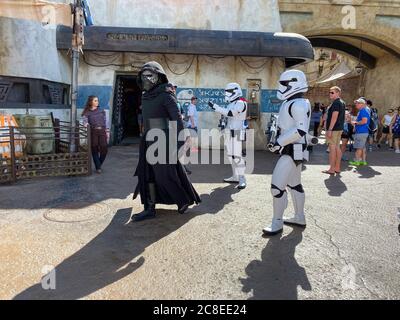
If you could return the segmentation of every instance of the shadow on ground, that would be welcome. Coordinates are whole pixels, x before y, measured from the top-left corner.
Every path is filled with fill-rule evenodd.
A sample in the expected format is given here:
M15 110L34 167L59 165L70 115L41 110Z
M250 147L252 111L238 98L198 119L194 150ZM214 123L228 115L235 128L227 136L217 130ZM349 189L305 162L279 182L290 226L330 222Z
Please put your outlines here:
M56 285L56 290L43 290L41 282L16 295L14 299L28 300L33 299L79 299L91 294L133 273L146 262L141 255L147 247L174 232L195 217L205 212L215 214L232 200L231 194L239 191L232 186L214 190L210 195L203 196L203 201L199 206L192 209L186 214L180 215L174 210L157 210L157 215L155 219L134 223L130 222L132 208L121 209L117 211L109 225L97 236L81 249L55 267Z
M243 286L242 291L247 293L252 292L251 300L294 300L298 299L298 294L297 289L299 285L304 290L311 291L311 285L308 279L305 269L298 264L295 257L295 251L296 247L302 240L302 229L298 228L294 228L291 233L286 236L282 237L278 235L270 237L266 246L261 253L261 260L253 260L246 268L247 278L241 280Z
M137 165L138 155L137 146L128 146L126 147L114 147L110 149L110 153L104 165L104 172L100 174L93 174L87 177L69 177L47 178L20 181L12 185L0 185L0 209L31 209L58 208L66 204L73 202L84 207L110 199L126 199L132 194L138 179L132 176ZM226 164L203 164L192 164L188 166L192 173L189 177L192 183L203 183L208 184L221 183L223 179L232 175L230 165ZM367 154L369 166L358 168L359 178L372 178L381 173L370 167L399 165L400 157L392 152L378 151ZM254 155L254 168L252 174L271 175L275 165L280 157L267 151L256 151ZM328 156L324 145L319 145L314 148L310 161L302 168L306 170L308 166L319 165L328 165ZM336 194L340 194L346 191L345 186L339 185L340 191L330 191ZM341 166L344 171L352 169L344 161ZM326 186L330 189L330 180Z
M339 197L345 192L348 190L346 184L342 181L340 176L339 175L335 175L335 176L332 175L328 177L330 178L324 180L325 185L328 190L328 193L330 196Z

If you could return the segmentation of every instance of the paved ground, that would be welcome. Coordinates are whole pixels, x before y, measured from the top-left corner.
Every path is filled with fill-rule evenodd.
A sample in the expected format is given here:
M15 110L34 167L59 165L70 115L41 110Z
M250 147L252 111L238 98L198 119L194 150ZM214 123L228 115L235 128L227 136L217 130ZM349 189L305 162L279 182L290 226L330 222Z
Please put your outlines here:
M191 179L203 200L201 205L193 207L186 216L177 214L174 207L162 206L155 220L133 224L128 222L132 211L137 212L142 208L139 202L131 200L135 180L132 175L138 156L136 147L112 147L102 175L78 178L59 178L25 181L9 186L0 186L0 299L79 299L280 299L400 299L400 239L396 215L400 202L400 155L385 151L370 153L370 166L356 171L344 165L341 177L330 177L320 173L326 167L327 155L321 145L303 172L303 182L306 193L307 228L303 231L286 227L283 235L267 239L261 236L261 230L271 219L271 196L269 192L271 173L277 157L267 152L257 152L255 173L248 176L248 188L239 192L231 186L220 182L231 172L229 166L193 165ZM43 291L40 281L46 266L54 266L56 271L56 290Z

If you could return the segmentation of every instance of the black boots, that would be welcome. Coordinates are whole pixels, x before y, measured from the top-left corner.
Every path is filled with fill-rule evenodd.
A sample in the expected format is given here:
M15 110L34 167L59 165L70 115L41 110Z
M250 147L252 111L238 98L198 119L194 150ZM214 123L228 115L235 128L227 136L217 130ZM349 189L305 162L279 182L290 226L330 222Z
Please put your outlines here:
M156 213L155 209L156 201L156 188L154 183L149 183L148 186L148 192L146 201L144 205L145 210L133 216L132 219L134 221L142 221L142 220L155 218Z

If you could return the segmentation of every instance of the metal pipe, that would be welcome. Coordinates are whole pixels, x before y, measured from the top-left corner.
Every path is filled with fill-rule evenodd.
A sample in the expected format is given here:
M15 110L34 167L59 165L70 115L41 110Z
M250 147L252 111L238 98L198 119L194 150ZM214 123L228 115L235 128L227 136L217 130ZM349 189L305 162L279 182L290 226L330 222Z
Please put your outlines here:
M73 135L75 133L77 116L77 109L78 87L79 63L79 56L82 49L83 43L83 20L84 18L82 5L81 0L75 0L73 7L73 17L74 19L72 41L72 68L71 91L71 110L70 123L71 127L70 148L70 153L76 152L76 143L75 139Z

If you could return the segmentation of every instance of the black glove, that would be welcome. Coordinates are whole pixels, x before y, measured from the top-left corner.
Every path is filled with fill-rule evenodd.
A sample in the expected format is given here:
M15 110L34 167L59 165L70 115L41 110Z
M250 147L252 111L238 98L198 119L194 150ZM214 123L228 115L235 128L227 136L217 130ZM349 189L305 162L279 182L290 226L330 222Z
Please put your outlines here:
M209 101L208 103L209 107L213 109L214 110L215 110L214 105L215 104Z

